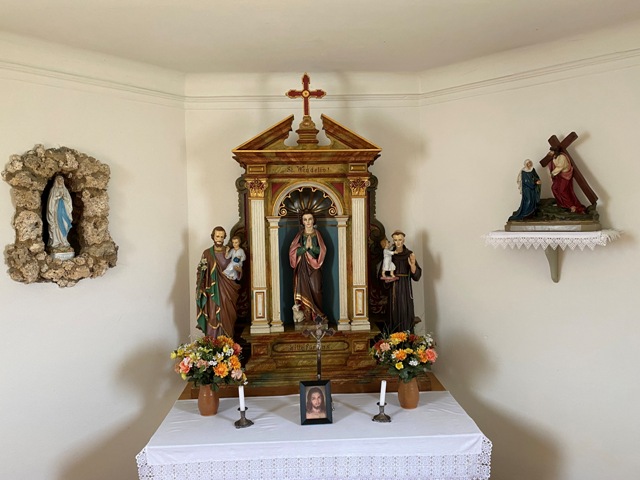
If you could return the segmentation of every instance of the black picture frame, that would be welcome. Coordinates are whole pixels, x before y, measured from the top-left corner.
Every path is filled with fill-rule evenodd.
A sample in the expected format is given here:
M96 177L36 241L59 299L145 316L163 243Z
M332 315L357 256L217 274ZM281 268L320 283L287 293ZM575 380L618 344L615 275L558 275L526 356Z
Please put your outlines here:
M331 388L329 380L319 380L315 381L300 381L300 407L301 425L331 424L333 420L332 415L332 410ZM320 413L315 413L311 411L312 407L312 396L320 392L320 397L323 401L325 409L321 409Z

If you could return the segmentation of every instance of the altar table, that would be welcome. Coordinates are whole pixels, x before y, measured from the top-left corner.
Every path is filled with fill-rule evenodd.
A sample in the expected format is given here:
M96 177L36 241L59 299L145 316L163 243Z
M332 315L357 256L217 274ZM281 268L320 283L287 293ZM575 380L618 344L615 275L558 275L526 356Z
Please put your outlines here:
M301 425L299 399L297 395L273 397L248 397L246 417L254 422L253 426L237 429L233 423L240 418L237 398L222 398L217 416L204 417L199 414L196 400L178 400L149 442L137 456L139 480L187 480L214 479L253 480L309 479L336 480L404 479L481 480L490 478L491 443L449 392L420 392L420 403L417 409L407 410L400 408L396 393L387 393L385 411L392 418L390 423L373 422L371 417L379 412L377 394L333 394L333 424Z

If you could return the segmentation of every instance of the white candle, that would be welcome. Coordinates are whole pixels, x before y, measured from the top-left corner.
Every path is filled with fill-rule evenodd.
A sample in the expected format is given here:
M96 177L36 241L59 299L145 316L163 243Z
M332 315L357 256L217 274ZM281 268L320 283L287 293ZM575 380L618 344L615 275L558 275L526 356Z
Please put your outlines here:
M239 395L240 411L245 411L245 402L244 391L244 387L245 386L241 385L239 387Z
M387 384L386 380L382 380L381 383L380 397L379 402L380 406L384 406L385 404L386 384Z

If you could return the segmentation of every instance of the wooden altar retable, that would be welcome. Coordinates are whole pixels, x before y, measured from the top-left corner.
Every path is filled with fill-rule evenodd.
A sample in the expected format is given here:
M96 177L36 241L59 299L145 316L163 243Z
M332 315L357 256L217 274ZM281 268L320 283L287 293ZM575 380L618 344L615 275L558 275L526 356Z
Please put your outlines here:
M302 90L291 90L286 94L293 98L302 98L304 103L303 116L295 135L291 135L294 116L289 116L233 150L233 157L245 171L237 183L240 200L240 221L231 233L245 237L250 259L245 275L248 324L236 331L251 349L246 369L252 383L275 385L313 378L315 362L315 343L295 329L293 315L293 276L288 257L288 249L299 229L302 213L311 213L326 245L326 255L322 268L323 310L337 334L322 341L323 377L331 380L350 381L371 377L375 364L369 354L370 340L379 332L377 323L384 317L385 293L375 270L382 253L379 241L384 235L384 228L375 218L375 192L378 180L368 171L382 151L379 147L325 115L320 116L325 137L321 140L309 112L309 98L323 98L325 91L309 89L310 77L304 74Z

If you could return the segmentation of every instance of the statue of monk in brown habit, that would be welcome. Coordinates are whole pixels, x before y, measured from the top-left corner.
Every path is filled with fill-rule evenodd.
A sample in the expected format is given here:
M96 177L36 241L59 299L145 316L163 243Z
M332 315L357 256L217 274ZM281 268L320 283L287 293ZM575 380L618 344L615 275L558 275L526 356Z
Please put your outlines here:
M388 303L389 316L386 327L390 333L402 331L414 331L415 317L412 285L412 281L416 281L420 280L422 274L422 270L417 261L414 253L405 246L405 235L402 231L396 230L392 235L394 246L394 263L396 266L395 274L397 278L391 279L396 281L386 281L386 285L389 290L389 305Z

